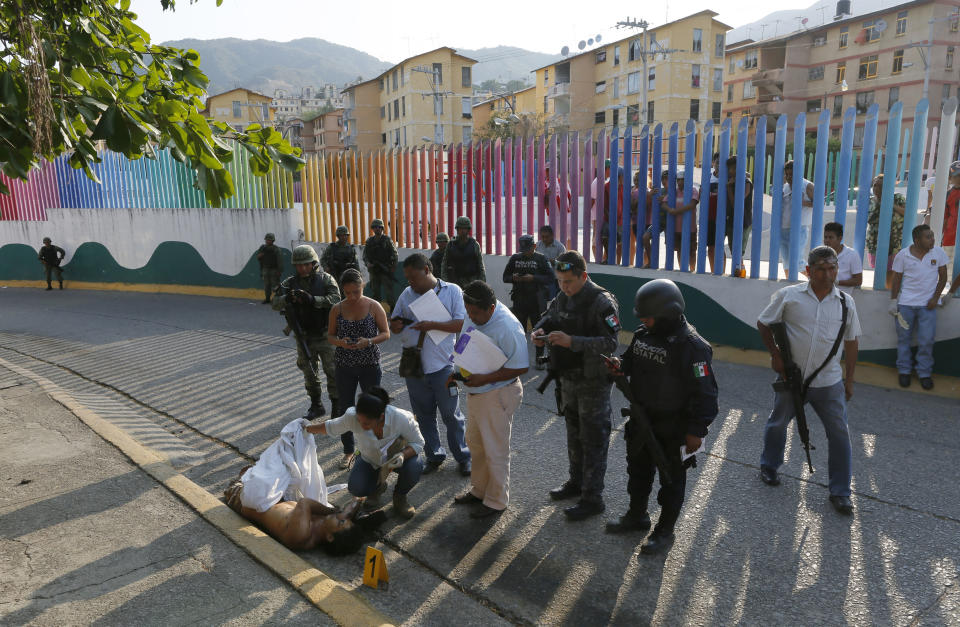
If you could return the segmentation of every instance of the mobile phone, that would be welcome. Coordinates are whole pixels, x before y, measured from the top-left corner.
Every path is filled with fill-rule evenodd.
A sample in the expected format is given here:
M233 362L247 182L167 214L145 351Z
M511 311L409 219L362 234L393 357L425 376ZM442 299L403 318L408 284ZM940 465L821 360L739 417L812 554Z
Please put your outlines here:
M356 344L358 341L358 339L356 338L346 338L345 341L348 344Z
M611 362L614 358L608 355L604 354L601 353L600 356L605 360L608 362Z

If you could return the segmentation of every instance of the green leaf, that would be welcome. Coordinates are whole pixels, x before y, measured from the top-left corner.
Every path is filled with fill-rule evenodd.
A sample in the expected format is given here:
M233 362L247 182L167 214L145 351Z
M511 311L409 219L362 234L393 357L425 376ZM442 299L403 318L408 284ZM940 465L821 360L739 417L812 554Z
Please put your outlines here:
M15 107L19 107L19 100L12 72L3 71L0 75L0 100L5 106Z

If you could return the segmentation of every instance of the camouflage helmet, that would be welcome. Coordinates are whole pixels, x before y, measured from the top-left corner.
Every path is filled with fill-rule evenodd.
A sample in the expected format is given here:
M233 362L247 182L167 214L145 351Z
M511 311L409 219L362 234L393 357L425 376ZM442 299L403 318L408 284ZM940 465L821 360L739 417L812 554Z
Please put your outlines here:
M384 222L380 219L374 219L371 223L370 227L371 229L378 228L385 228Z
M265 240L274 241L276 240L274 233L269 233L269 232L265 234L264 238Z
M52 243L52 241L50 237L44 237L42 241L44 242L42 243L48 244Z
M455 229L465 228L472 229L472 224L470 219L466 216L461 216L456 219L455 225Z
M300 245L293 250L292 257L292 264L319 263L319 259L317 254L313 247L309 245Z
M446 242L444 243L449 242L449 236L444 232L439 232L436 236L435 238L435 242L437 243Z
M335 232L336 236L345 235L349 236L350 232L348 227L344 225L341 225L337 227Z

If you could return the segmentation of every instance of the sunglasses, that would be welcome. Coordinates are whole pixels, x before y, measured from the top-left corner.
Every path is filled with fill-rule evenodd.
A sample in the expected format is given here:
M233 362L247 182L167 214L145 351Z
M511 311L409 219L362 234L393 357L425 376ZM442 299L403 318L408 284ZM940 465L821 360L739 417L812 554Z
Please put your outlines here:
M577 267L577 265L572 262L556 262L556 270L561 272L565 272L570 271L576 269L582 269Z

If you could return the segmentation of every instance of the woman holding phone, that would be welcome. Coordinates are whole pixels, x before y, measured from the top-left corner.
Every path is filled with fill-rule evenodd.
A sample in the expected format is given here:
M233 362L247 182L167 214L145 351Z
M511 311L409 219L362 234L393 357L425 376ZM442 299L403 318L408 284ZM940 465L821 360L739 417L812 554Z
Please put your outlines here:
M340 402L334 417L343 415L348 408L354 405L358 386L361 392L380 385L382 373L380 362L380 351L377 345L389 339L390 335L386 314L379 302L363 295L364 280L357 269L348 269L338 278L344 299L331 308L328 329L328 341L335 346L336 383ZM344 454L339 465L341 469L348 468L353 460L355 445L353 433L348 431L341 435Z

